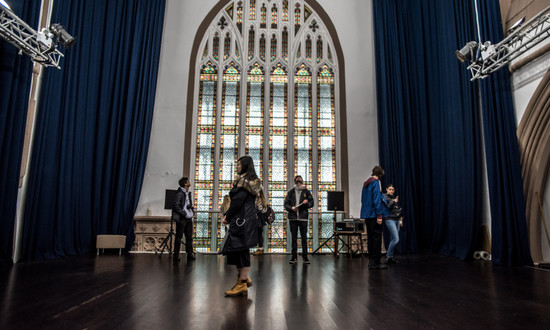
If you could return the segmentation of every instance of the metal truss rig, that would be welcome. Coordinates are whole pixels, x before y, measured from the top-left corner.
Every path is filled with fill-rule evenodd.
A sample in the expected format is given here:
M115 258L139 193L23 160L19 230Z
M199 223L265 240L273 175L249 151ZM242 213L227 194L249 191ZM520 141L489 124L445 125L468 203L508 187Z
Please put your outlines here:
M31 57L32 60L44 66L53 66L60 69L59 62L64 55L57 49L57 46L53 39L53 35L49 30L45 29L41 32L37 32L17 16L10 10L0 5L0 36L5 39L19 49L23 53Z
M488 42L479 45L479 50L481 50L481 57L471 63L468 67L472 76L471 81L476 79L483 78L496 71L538 44L550 35L550 6L529 21L523 24L506 38L497 44L493 45Z

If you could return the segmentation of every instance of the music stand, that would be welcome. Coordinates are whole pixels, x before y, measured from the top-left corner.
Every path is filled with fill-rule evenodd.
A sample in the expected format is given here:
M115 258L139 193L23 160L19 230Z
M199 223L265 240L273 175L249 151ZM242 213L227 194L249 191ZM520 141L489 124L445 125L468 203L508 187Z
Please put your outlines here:
M327 191L327 210L333 210L333 234L320 245L316 250L311 253L316 254L324 246L332 250L332 247L328 246L328 242L333 239L336 235L336 211L344 211L344 191ZM338 237L340 240L342 238Z
M164 239L160 246L155 252L156 255L161 247L160 257L163 253L167 247L169 254L172 254L172 239L175 235L173 228L173 219L171 216L170 221L170 231ZM177 190L168 190L168 188L165 192L165 202L164 209L171 210L176 196ZM184 242L180 240L182 244Z

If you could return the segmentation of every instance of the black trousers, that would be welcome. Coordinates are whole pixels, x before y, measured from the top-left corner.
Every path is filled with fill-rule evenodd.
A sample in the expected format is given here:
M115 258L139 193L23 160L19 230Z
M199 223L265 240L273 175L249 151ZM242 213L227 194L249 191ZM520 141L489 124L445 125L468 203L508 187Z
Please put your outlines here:
M181 241L184 234L185 234L185 246L186 252L188 256L192 255L193 251L193 223L191 219L182 220L176 221L176 229L174 247L174 256L179 256L181 245Z
M383 228L382 224L378 224L376 218L368 218L366 220L368 245L369 263L374 266L380 264L381 254L381 240L382 236Z
M290 229L292 238L292 251L291 251L293 259L297 259L297 238L298 230L299 228L301 238L302 246L302 258L306 258L308 253L307 246L307 237L308 221L289 221L290 225Z

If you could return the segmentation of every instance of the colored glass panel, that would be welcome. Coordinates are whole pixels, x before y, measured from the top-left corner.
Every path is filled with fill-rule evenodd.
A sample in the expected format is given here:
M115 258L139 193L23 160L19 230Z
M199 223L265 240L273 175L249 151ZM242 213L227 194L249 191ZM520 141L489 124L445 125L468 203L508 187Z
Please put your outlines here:
M267 24L267 9L265 5L266 4L263 4L260 10L260 28L266 28Z
M250 20L255 20L256 16L256 0L250 0L250 8L249 10Z
M319 36L318 40L317 41L317 63L320 63L323 57L323 42L321 37Z
M272 10L272 14L271 27L272 29L276 29L277 28L278 14L278 10L276 6L276 4L273 4Z
M277 41L276 36L274 33L271 39L270 56L272 62L275 61L275 60L277 56Z
M331 69L325 64L319 71L317 78L317 108L318 164L318 186L319 210L327 212L327 191L332 191L336 190L336 147L334 97L334 75ZM320 218L319 233L321 239L325 238L322 236L330 237L329 228L332 228L332 217L327 214L323 214Z
M219 42L220 42L218 33L216 33L213 40L213 58L216 60L220 59L219 58Z
M253 59L254 55L255 39L255 32L253 27L251 27L249 31L248 51L248 58L249 60Z
M221 122L220 129L220 144L219 167L219 185L223 187L229 187L236 176L234 171L238 153L239 121L239 97L240 81L241 73L233 62L232 63L226 67L223 76L224 82L222 92ZM221 188L218 195L220 206L223 201L223 192Z
M266 35L262 34L260 40L260 47L259 51L260 59L263 61L265 61L266 57L266 41L265 36Z
M252 67L251 67L248 73L247 111L246 122L246 154L250 156L254 161L257 173L261 177L263 177L263 146L264 124L264 71L257 63Z
M282 34L282 57L285 62L288 62L288 32L286 27L285 27Z
M288 0L283 0L282 11L282 21L288 21L289 19L289 15Z
M224 60L226 60L228 59L230 55L231 45L231 41L230 34L228 33L225 38L224 43Z
M311 62L312 56L312 41L310 36L308 35L306 39L306 60L309 62Z
M308 68L303 65L297 69L295 76L295 102L294 125L294 170L295 174L300 174L304 179L304 184L311 183L312 177L312 168L313 164L312 159L312 111L311 106L312 102L311 97L311 74Z

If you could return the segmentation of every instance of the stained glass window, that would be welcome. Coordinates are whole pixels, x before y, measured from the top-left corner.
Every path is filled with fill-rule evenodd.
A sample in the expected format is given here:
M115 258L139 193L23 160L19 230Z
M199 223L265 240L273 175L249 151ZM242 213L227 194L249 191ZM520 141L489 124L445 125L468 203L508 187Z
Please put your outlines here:
M288 31L286 27L283 29L282 38L282 57L285 62L288 62Z
M323 42L321 36L319 36L317 42L317 63L320 63L323 57Z
M250 15L250 20L255 20L256 16L256 0L250 0L250 7L249 11Z
M236 24L239 30L239 32L242 32L243 16L243 9L242 2L239 2L237 9L237 11Z
M202 66L200 73L199 100L197 122L197 137L195 167L195 203L197 224L195 227L195 237L204 237L209 235L208 223L210 218L208 213L212 208L213 176L213 168L215 137L216 99L216 95L218 76L216 66L209 62ZM200 239L195 242L195 246L201 246Z
M306 41L306 60L309 62L311 62L312 54L312 43L311 38L308 34Z
M276 4L273 4L272 11L272 16L271 27L272 29L276 29L277 28L278 14L278 10Z
M295 110L294 119L294 169L295 174L300 174L304 179L304 184L311 183L312 177L312 125L311 92L312 82L310 70L305 65L301 65L295 73L295 102L294 106Z
M263 169L263 151L264 129L264 86L265 76L264 69L256 62L250 69L248 73L248 79L246 127L246 154L253 158L257 173L262 177Z
M295 14L295 35L297 34L300 28L301 23L300 22L301 15L300 4L297 3L296 5Z
M226 60L229 58L231 49L231 42L230 33L227 33L224 42L224 60Z
M318 200L320 210L325 212L327 211L327 191L336 191L336 155L335 122L334 99L334 77L333 70L324 64L319 70L317 77L317 133L318 139L317 143L318 155ZM319 238L324 239L331 236L332 219L327 213L322 213L319 226L320 229Z
M220 41L219 39L219 35L216 31L215 37L214 35L213 46L213 56L215 60L218 60L219 58L219 45Z
M287 93L288 75L285 69L281 64L277 64L270 73L271 78L270 91L269 156L269 173L268 184L270 188L269 195L270 202L275 212L284 212L284 199L287 187L287 137L288 133L287 122ZM271 225L268 248L272 251L284 251L286 236L286 223L283 219L282 213L277 213L275 222Z
M260 38L259 51L260 60L265 61L266 57L266 41L265 36L263 33Z
M282 21L286 22L287 21L289 20L289 15L288 0L283 0L282 15Z
M270 46L271 60L272 62L275 61L275 60L277 56L277 39L275 34L273 34L271 40L271 48Z
M203 51L202 60L205 60L208 55L208 42L206 42L205 46Z
M255 33L254 28L252 25L249 31L248 53L248 58L249 60L253 59L254 55L255 37Z
M267 24L267 9L264 2L260 10L260 28L266 28Z
M284 199L296 174L302 175L308 188L316 198L315 206L311 211L308 239L310 249L318 248L313 243L320 244L332 235L333 214L326 209L327 192L337 190L337 159L338 141L335 128L338 109L335 102L338 68L330 33L325 30L322 18L308 7L305 0L232 0L213 19L197 53L199 77L196 82L198 97L193 106L196 137L192 142L195 155L189 166L195 170L193 185L196 201L195 248L209 250L218 246L224 234L218 211L224 195L228 193L235 176L235 163L239 156L249 155L253 158L258 175L263 180L266 196L276 213L275 222L268 227L265 246L272 252L287 252L289 247ZM242 101L247 105L241 111Z

